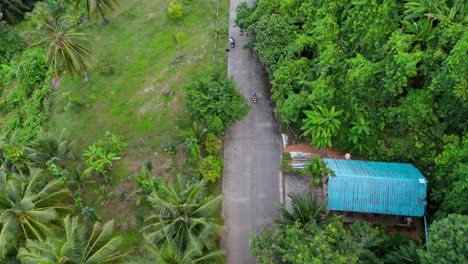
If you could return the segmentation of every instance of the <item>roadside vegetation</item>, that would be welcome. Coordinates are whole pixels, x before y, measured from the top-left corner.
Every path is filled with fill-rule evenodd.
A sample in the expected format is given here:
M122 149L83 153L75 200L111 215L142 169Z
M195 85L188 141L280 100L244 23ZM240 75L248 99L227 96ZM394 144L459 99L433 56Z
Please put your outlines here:
M238 7L235 24L251 38L246 47L257 52L268 73L271 84L271 97L276 103L275 115L279 118L282 131L297 141L311 143L318 149L332 147L342 152L371 160L413 163L425 176L429 182L427 211L432 230L436 230L439 222L455 221L449 232L466 232L467 228L468 196L468 88L467 84L468 68L467 14L468 4L463 1L392 0L368 1L275 1L259 0L253 8L242 2ZM280 227L252 239L253 255L258 254L260 263L318 263L322 262L351 263L362 261L369 263L432 263L440 245L451 245L444 248L457 256L440 255L437 263L466 262L466 252L458 251L460 246L466 243L465 239L433 235L427 245L402 242L391 247L372 250L380 260L368 259L369 254L360 247L371 249L376 245L353 245L355 236L342 230L338 222L321 222L317 221L307 226L290 225ZM314 160L304 172L313 178L315 183L320 183L321 164ZM324 236L321 240L338 241L329 245L315 243L316 235ZM331 225L336 232L327 233ZM272 244L278 247L267 251ZM391 260L386 257L391 255L397 259ZM344 246L340 244L342 240L347 241ZM293 170L282 164L288 171ZM319 248L325 251L316 252Z
M226 77L224 44L227 34L228 1L185 1L163 1L129 0L113 1L61 0L31 1L7 1L10 5L2 5L3 20L0 24L0 180L0 262L21 263L224 263L224 253L218 245L222 223L220 218L222 161L222 135L225 129L248 112L246 101L237 91L233 82ZM205 98L224 95L225 100L206 100L203 106L190 105L194 91L196 97ZM210 120L200 118L204 106L210 108L210 118L221 121L212 126ZM198 69L212 69L205 72Z

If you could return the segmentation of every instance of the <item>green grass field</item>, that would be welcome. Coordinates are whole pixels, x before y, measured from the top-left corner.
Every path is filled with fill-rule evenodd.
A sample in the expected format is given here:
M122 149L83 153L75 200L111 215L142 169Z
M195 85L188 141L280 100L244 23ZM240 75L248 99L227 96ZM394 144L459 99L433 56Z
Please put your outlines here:
M98 139L103 137L106 131L122 136L129 145L123 160L117 162L112 171L114 182L109 188L115 194L107 205L95 204L98 214L103 220L114 219L128 240L129 244L138 239L138 212L134 205L136 196L127 201L118 199L119 194L125 191L131 192L135 187L131 179L126 177L137 172L142 161L151 160L154 166L153 174L167 178L178 171L191 170L185 163L182 147L175 156L164 151L166 143L181 145L192 125L184 105L182 87L193 73L210 67L216 58L217 62L226 64L227 33L229 0L221 0L218 26L216 26L216 1L182 1L184 16L177 22L167 15L168 0L120 0L119 9L114 15L109 17L110 23L104 27L99 21L85 24L81 30L93 36L94 40L92 48L96 61L93 69L88 72L90 82L84 83L81 77L74 79L64 77L55 92L53 113L47 125L48 130L59 131L65 128L71 133L70 137L76 141L75 147L77 151L81 152ZM99 178L88 187L83 195L86 203L93 204L98 198L95 192L96 187L103 184ZM70 97L80 101L81 106L66 107L69 100L62 95L69 92ZM211 189L220 192L219 186L211 186ZM217 49L215 49L216 33L218 31Z
M184 1L184 17L178 21L171 19L167 14L168 1L130 0L122 0L119 5L119 10L110 20L110 24L104 26L99 22L89 23L83 27L83 31L95 37L92 49L97 61L94 67L89 73L89 83L83 83L82 78L70 79L65 77L56 91L54 113L48 126L53 130L67 129L78 142L81 151L107 131L124 136L129 145L130 160L139 162L155 152L161 153L166 143L178 144L184 139L182 135L191 125L184 107L182 86L193 73L213 64L214 56L221 62L227 60L224 52L227 36L227 22L228 0L220 1L220 17L219 26L215 29L216 17L216 1ZM70 91L71 97L78 98L84 106L80 107L72 107L64 111L67 101L61 94ZM215 31L219 31L218 50L215 50Z

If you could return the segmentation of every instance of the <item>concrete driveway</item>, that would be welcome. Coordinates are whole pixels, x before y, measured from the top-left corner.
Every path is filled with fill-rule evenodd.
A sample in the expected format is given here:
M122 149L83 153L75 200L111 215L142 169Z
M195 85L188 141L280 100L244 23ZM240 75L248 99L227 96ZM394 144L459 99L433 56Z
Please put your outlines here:
M229 52L228 67L228 74L233 77L244 96L249 99L249 104L253 107L248 115L242 120L236 123L226 132L224 146L224 167L223 190L224 197L223 204L223 215L225 227L222 238L222 245L228 252L228 264L243 264L252 263L250 256L249 239L250 233L259 233L263 225L272 223L271 218L277 216L275 205L280 200L280 178L279 174L281 147L277 125L273 116L272 102L265 97L267 77L255 54L242 48L248 38L239 35L239 29L233 27L236 6L242 1L232 0L230 8L230 35L236 39L236 47ZM250 96L254 90L257 94L257 103L253 104ZM224 45L229 46L227 37ZM246 1L251 5L252 1Z

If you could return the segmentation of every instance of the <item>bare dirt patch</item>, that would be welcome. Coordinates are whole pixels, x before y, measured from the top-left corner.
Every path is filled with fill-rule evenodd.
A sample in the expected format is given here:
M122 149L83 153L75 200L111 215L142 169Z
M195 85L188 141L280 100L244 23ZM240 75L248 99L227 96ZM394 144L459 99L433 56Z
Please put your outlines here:
M311 154L320 156L324 158L345 159L344 152L343 154L336 150L332 148L327 147L319 150L313 146L304 144L293 144L295 145L290 145L284 148L283 152L296 152L311 153Z
M345 159L345 154L347 153L342 153L335 149L329 147L321 149L318 149L313 146L304 144L295 144L285 147L283 150L284 153L295 152L312 153L310 154L321 156L319 157L326 158L341 159ZM351 156L351 159L358 160L367 160L367 158L363 157L357 157Z

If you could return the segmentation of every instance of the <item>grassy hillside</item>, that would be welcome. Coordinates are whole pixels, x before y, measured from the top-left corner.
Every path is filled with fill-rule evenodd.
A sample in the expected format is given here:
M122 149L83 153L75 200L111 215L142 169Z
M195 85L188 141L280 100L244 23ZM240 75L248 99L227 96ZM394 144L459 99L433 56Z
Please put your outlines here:
M178 144L185 137L181 136L191 125L184 107L182 86L191 74L212 64L215 55L220 62L225 61L224 46L227 35L227 19L219 21L218 29L216 29L216 1L184 1L183 18L177 21L170 18L167 14L168 1L130 0L122 0L117 15L110 18L110 24L104 26L97 22L89 23L84 26L83 31L95 36L93 51L97 61L94 68L89 73L89 82L85 84L81 78L74 80L64 78L57 90L53 116L48 126L55 131L65 128L72 132L72 137L78 140L81 150L107 131L124 136L130 147L128 158L133 162L138 162L151 156L154 152L161 153L167 143ZM227 17L228 1L220 1L221 17ZM215 30L219 31L218 50L215 50Z

